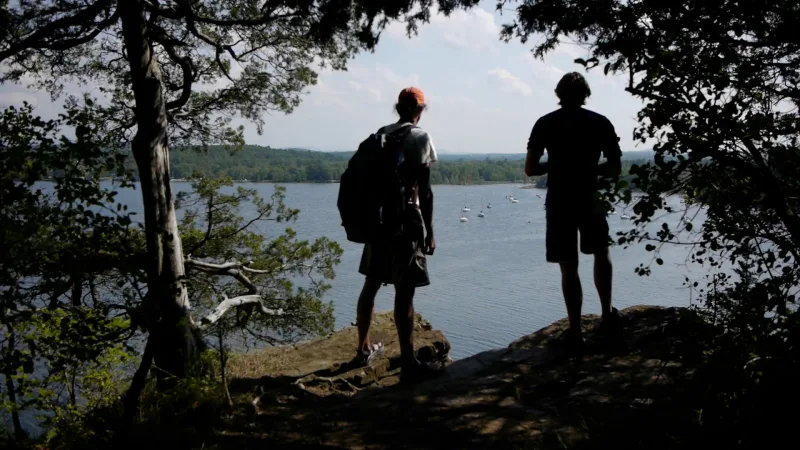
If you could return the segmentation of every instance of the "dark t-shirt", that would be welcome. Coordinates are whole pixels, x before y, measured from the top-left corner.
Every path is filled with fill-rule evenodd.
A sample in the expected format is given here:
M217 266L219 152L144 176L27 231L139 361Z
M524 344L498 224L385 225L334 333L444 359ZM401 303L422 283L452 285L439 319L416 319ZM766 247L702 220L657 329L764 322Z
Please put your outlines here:
M547 203L566 201L569 202L587 200L597 191L598 164L602 153L607 159L619 158L621 154L618 137L612 124L605 116L583 108L561 108L540 118L534 125L528 141L528 152L537 162L547 150L548 188Z

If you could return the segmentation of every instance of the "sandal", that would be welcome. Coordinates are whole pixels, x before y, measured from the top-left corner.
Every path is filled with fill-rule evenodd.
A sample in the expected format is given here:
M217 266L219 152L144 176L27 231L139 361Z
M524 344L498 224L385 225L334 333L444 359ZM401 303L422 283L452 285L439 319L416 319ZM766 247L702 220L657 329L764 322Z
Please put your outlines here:
M375 359L383 354L385 350L384 346L381 342L377 342L379 343L369 345L367 349L362 349L358 351L357 357L360 361L362 365L370 366L374 361Z

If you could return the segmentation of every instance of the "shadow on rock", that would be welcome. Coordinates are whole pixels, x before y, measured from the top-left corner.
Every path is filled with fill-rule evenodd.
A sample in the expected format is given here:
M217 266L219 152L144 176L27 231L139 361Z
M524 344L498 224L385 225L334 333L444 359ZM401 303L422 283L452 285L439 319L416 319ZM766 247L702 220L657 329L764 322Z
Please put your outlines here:
M347 366L354 353L355 330L349 327L325 339L274 352L286 352L286 366L259 380L239 380L231 386L257 394L252 406L217 435L220 448L260 448L265 445L298 448L541 448L683 448L698 435L699 420L695 405L699 394L689 381L703 354L701 335L706 331L691 311L675 308L635 307L624 311L632 320L622 335L610 340L596 332L600 317L585 316L587 349L582 356L569 357L550 344L567 326L566 319L518 340L505 349L491 350L450 364L444 376L416 386L397 385L397 364L399 352L390 315L376 315L376 328L387 348L385 357L372 368L355 368ZM443 335L418 316L417 346L425 358L447 360L450 346Z

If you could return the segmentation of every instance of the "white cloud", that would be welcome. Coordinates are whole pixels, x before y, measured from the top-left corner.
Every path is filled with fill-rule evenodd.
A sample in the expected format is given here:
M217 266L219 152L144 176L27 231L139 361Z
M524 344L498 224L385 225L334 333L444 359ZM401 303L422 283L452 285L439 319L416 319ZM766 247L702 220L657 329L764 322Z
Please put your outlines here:
M349 63L347 69L345 72L354 78L361 79L366 78L370 76L370 70L363 65L355 63Z
M451 104L458 105L469 105L474 104L474 100L469 97L458 95L449 96L445 97L444 101Z
M419 46L422 42L419 35L412 34L409 38L407 30L407 24L402 21L393 21L383 30L382 35L387 37L395 41L403 42L407 45L415 47Z
M426 95L426 102L434 109L439 110L444 108L453 109L458 112L463 112L469 110L474 110L475 100L470 97L462 95Z
M498 83L504 92L515 94L520 94L524 96L529 96L533 92L532 88L518 77L505 69L500 68L496 68L488 71L488 75Z
M554 51L554 55L567 57L573 60L577 58L582 58L586 59L591 55L588 49L576 43L569 41L564 41L557 46Z
M383 64L360 64L354 63L349 66L347 71L341 72L320 73L317 85L309 89L309 94L305 100L315 106L334 108L337 114L349 114L353 113L362 114L378 105L391 103L397 92L406 87L420 85L420 78L416 73L402 74Z
M411 74L404 76L398 74L387 66L382 64L376 64L374 72L379 77L380 81L386 84L391 89L399 90L410 86L419 86L420 82L419 76L415 74Z
M0 92L0 107L14 106L18 107L22 106L23 102L27 102L34 107L37 107L39 102L37 97L31 93L19 91L13 91L9 92Z
M498 43L500 28L496 22L494 14L481 8L476 8L468 11L458 10L454 12L448 17L438 13L432 15L429 28L446 42L454 46L475 51L488 50Z
M360 83L353 80L349 80L348 84L354 91L367 94L368 97L371 102L376 103L380 102L383 96L381 90L374 87L366 86Z
M309 99L315 106L333 106L343 112L349 112L353 111L353 107L346 99L343 93L320 78L317 83L311 90L311 95L309 95Z
M556 82L567 72L564 70L559 68L554 65L541 60L537 59L527 53L523 55L526 62L529 66L534 76L541 81L546 82Z

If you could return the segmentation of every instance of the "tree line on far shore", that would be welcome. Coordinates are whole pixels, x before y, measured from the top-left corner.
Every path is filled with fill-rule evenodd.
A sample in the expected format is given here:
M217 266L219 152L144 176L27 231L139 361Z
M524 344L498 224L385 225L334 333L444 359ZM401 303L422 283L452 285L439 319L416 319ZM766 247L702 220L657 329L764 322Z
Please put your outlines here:
M226 176L235 180L262 181L283 183L294 182L326 182L337 181L346 167L352 152L323 152L298 149L280 149L251 145L246 145L232 155L223 146L210 146L207 151L182 150L171 153L171 171L174 179L189 178L197 173L210 177ZM432 166L432 183L437 184L468 184L529 182L544 188L547 177L524 177L524 156L495 158L487 155L447 155ZM623 172L626 177L632 165L646 163L646 159L624 159Z

